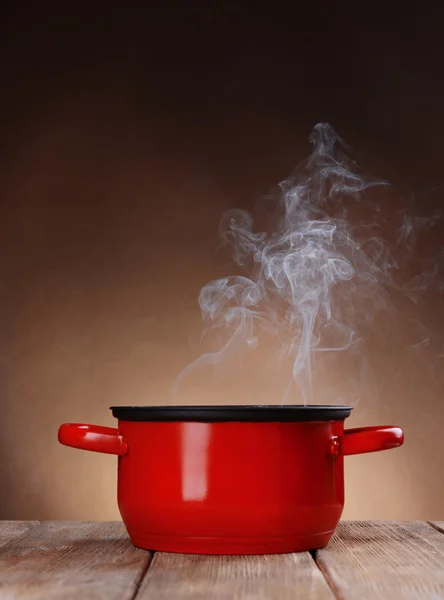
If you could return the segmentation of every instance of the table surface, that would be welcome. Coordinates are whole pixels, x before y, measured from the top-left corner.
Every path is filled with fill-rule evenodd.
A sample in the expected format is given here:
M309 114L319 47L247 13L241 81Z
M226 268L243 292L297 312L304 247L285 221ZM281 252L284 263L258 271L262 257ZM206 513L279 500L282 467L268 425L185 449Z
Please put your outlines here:
M343 600L388 599L435 600L444 598L444 522L345 521L341 522L329 545L318 552L256 556L203 556L148 552L132 546L122 522L0 521L0 599L52 598L99 599L183 599L196 600L212 598L221 600L310 599L322 600L339 598Z

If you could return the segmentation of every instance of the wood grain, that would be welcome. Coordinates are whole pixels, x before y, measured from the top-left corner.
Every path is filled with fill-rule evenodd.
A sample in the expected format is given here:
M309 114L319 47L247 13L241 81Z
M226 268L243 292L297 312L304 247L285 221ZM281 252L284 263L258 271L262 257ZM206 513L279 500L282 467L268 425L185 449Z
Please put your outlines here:
M38 521L0 521L0 548L4 546L17 537L22 535L28 531L33 527L38 526Z
M316 561L338 597L344 600L371 600L396 598L398 600L432 600L444 598L444 536L434 528L423 522L365 522L341 522L328 547L316 552Z
M179 599L184 600L256 600L282 600L300 598L306 600L333 600L334 596L320 571L309 553L260 556L204 556L158 553L154 557L150 568L141 586L137 600L146 600L150 599L163 600Z
M0 599L20 598L24 600L28 598L97 600L130 599L134 597L138 586L149 565L150 554L144 550L136 549L131 543L122 523L116 522L44 522L28 531L26 535L18 538L0 550Z
M428 521L429 524L436 529L441 532L444 533L444 521Z

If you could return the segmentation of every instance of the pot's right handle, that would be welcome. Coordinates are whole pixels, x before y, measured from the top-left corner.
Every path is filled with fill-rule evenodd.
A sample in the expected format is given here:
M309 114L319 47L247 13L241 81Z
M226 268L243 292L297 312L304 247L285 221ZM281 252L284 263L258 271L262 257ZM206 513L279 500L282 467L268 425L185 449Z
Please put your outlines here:
M93 425L73 423L65 423L60 426L58 433L58 441L62 444L75 448L86 450L123 456L128 452L128 445L125 439L119 434L118 429Z
M404 441L404 434L402 428L395 426L372 426L345 430L343 435L332 439L330 443L330 453L333 455L349 455L372 452L391 449L401 446Z

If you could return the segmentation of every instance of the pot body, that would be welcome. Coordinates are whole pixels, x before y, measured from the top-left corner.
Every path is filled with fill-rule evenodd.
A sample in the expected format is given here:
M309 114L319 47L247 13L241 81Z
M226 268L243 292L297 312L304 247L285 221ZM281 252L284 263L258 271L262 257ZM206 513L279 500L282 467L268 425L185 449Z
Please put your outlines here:
M226 423L174 422L119 422L119 431L128 444L128 453L118 458L118 502L121 515L133 543L142 548L190 553L280 553L319 548L327 544L340 518L344 503L343 455L331 452L330 441L344 433L343 422Z
M170 409L156 409L157 419L146 420L145 409L121 409L133 419L119 418L118 428L66 423L59 428L59 441L67 446L118 455L118 506L133 545L150 550L204 554L263 554L311 550L326 546L338 523L344 506L343 455L385 450L402 445L404 438L402 430L395 426L375 426L344 430L344 419L331 419L331 410L339 415L343 409L284 408L277 410L283 420L265 420L269 416L275 418L276 409L236 409L233 418L232 409L221 408L218 421L213 410L209 409L213 420L207 420L208 408L199 421L195 409L185 410L183 419L170 418ZM236 421L237 412L246 420L245 413L255 416L256 420ZM323 415L323 420L309 420L313 413ZM178 417L184 409L173 409Z

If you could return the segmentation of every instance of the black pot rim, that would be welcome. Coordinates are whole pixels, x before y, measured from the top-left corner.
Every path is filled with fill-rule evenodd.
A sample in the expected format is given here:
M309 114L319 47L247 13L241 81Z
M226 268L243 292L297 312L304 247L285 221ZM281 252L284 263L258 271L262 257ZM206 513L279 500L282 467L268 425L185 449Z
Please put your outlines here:
M204 422L208 423L225 422L298 422L321 421L344 421L350 414L354 407L342 405L218 405L214 406L198 405L176 406L171 405L159 406L115 406L109 407L114 417L122 421L143 422Z

